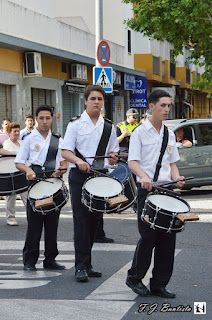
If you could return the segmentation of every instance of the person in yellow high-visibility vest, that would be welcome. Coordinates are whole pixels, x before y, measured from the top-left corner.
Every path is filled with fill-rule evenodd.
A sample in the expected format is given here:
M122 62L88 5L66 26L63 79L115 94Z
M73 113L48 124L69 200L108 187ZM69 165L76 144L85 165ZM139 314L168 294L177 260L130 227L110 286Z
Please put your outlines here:
M129 109L128 109L126 113L127 119L124 121L117 124L117 139L119 144L120 150L120 154L124 153L128 153L129 148L129 144L130 136L133 130L139 125L138 122L139 113L138 113L137 109L131 108Z

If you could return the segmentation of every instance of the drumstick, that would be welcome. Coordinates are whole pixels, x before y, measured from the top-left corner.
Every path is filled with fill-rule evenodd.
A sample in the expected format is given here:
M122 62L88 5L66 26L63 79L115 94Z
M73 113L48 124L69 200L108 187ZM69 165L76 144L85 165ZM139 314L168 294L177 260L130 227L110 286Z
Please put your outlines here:
M92 157L88 156L90 157L83 157L86 159L104 159L113 158L110 156L90 156ZM126 158L129 156L125 155L116 155L116 157L121 158Z
M162 187L169 186L178 182L181 181L189 180L194 179L193 175L192 177L188 177L183 180L178 180L168 183L159 184L158 187Z
M36 177L36 180L41 181L47 182L53 184L54 184L54 182L46 180L47 179L41 178Z
M62 168L64 169L49 170L45 171L37 172L37 174L50 173L52 173L58 171L64 171L68 169L66 168Z

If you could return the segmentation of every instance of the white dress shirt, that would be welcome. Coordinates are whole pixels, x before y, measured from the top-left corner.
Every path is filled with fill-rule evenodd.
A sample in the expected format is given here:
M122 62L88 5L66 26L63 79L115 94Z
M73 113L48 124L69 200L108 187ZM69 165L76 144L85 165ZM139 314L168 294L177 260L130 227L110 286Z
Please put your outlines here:
M149 177L153 181L157 163L159 158L163 139L164 127L163 124L160 130L160 135L157 131L148 119L144 123L137 127L133 132L130 139L129 153L128 158L128 162L131 160L136 160L142 169ZM176 144L174 132L168 129L169 135L168 143L164 155L162 159L161 167L158 178L157 183L170 182L172 181L171 176L171 172L170 163L174 163L180 159ZM137 176L137 181L141 183L141 178Z
M26 126L25 128L23 128L20 132L19 140L23 140L21 139L30 132L32 132L28 130ZM33 131L34 129L36 127L33 127Z
M23 140L23 141L17 155L15 159L15 163L22 163L26 164L27 159L30 163L36 165L43 166L46 160L47 154L49 147L51 136L51 130L49 130L49 132L45 140L36 128ZM62 140L60 137L59 142L58 150L56 158L56 164L55 169L59 167L60 165L60 161L64 160L61 155L61 150Z
M75 148L85 157L92 157L96 155L97 148L99 144L102 135L104 124L104 118L100 115L96 124L94 125L91 119L85 110L79 118L69 123L66 131L63 144L62 149L71 150L75 155ZM107 146L105 154L112 152L119 152L119 146L117 140L116 129L112 126L111 134ZM85 159L91 166L94 160L95 159ZM70 167L76 167L74 163L70 163ZM108 162L106 158L105 162L105 166L107 166Z

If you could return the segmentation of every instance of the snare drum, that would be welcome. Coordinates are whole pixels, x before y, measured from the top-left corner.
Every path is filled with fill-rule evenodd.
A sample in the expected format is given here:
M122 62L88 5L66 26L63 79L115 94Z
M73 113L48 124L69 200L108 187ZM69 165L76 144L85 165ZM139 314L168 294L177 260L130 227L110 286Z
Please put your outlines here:
M45 181L42 181L36 182L29 187L28 198L31 206L34 212L40 213L44 215L50 214L62 208L67 202L69 197L68 192L68 190L63 181L61 178L47 178L46 180L54 183L49 183ZM38 207L36 205L36 201L43 200L47 199L45 200L52 198L52 204L48 205L43 204L45 205Z
M15 158L15 156L1 156L0 159L0 195L2 196L6 196L14 194L19 194L26 191L28 187L28 182L26 179L26 174L22 172L17 169L14 162Z
M132 174L127 164L128 163L122 162L124 161L119 161L110 171L108 174L109 176L116 177L119 181L123 183L124 187L124 194L129 200L129 202L121 205L117 207L116 212L120 212L125 210L131 206L134 202L136 198L136 192L137 188Z
M178 213L186 213L190 211L190 207L188 203L183 199L177 195L171 194L167 192L153 192L148 195L145 204L141 217L141 219L147 223L150 227L150 228L154 229L158 231L169 233L174 232L181 232L184 228L184 222L177 218Z
M84 183L82 189L82 195L81 202L87 207L89 211L93 212L110 213L115 212L117 207L111 207L108 201L113 198L119 196L123 194L123 190L124 188L122 183L118 179L110 177L96 176L98 177L89 177Z

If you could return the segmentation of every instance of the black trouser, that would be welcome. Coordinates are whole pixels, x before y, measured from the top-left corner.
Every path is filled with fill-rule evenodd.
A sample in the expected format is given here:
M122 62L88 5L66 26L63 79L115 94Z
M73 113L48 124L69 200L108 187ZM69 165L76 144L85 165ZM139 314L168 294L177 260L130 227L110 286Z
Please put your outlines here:
M74 234L75 256L75 266L76 270L88 269L92 268L91 259L91 252L95 237L97 228L101 217L102 217L102 213L95 213L91 212L81 203L81 199L82 187L85 181L89 176L89 175L80 172L80 170L76 168L70 169L69 178L70 190L71 194L73 215L74 225Z
M58 255L57 242L57 233L58 225L59 221L60 209L58 209L47 215L43 215L39 213L34 212L28 200L27 203L27 215L28 225L25 244L23 251L23 259L24 265L31 264L35 265L39 257L39 252L40 242L43 226L44 228L44 247L45 249L44 254L45 258L44 263L48 264L54 261L56 256ZM32 164L31 167L38 177L43 177L42 168L41 166ZM30 180L29 186L35 182L31 181ZM51 176L51 172L49 175Z
M45 258L44 263L49 263L53 262L58 254L57 243L57 233L60 211L59 210L47 215L43 215L39 213L34 212L28 200L27 202L27 213L28 227L26 237L25 245L23 251L23 259L24 265L31 264L35 265L39 257L39 251L40 241L43 227L44 225L44 237L45 249L44 254Z
M144 278L150 266L152 255L153 248L155 248L154 259L154 267L152 271L152 277L150 280L150 286L151 290L156 290L161 287L167 285L171 277L173 269L176 237L176 233L165 233L151 229L146 223L141 220L141 214L144 206L148 191L143 189L142 190L140 185L138 188L138 226L141 237L138 242L131 267L128 271L128 275L133 283L137 283Z

